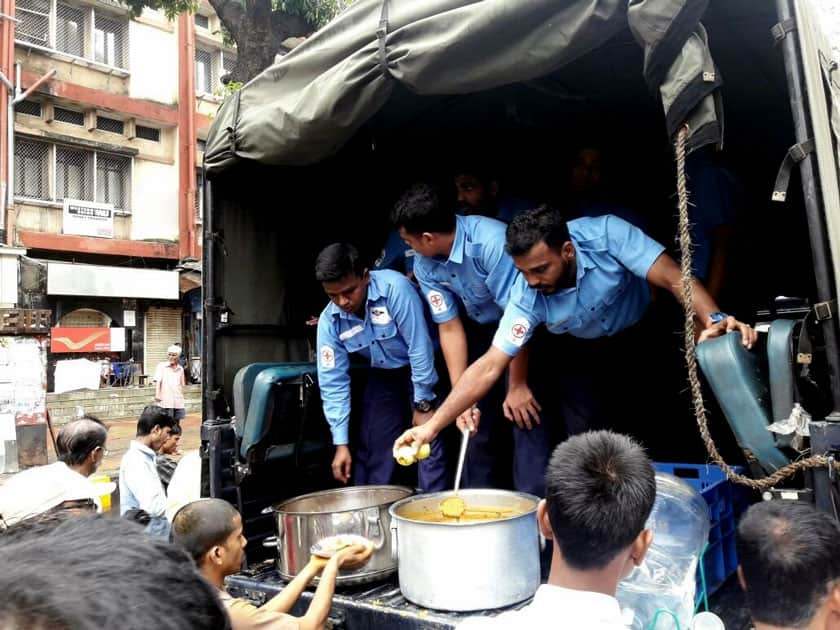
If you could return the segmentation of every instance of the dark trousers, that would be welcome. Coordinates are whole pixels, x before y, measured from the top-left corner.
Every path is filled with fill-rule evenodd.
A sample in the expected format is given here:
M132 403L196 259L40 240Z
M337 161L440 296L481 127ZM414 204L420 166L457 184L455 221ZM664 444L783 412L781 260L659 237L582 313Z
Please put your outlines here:
M395 483L413 483L406 480L406 471L397 464L392 453L394 441L410 426L413 413L413 401L410 367L395 369L370 369L365 389L356 450L354 454L353 478L355 485L377 485ZM417 483L421 490L430 492L443 490L447 488L446 463L441 442L438 438L431 444L431 456L418 464Z
M467 488L513 488L511 464L512 452L511 424L504 416L502 406L507 388L503 376L477 405L481 413L481 418L476 435L470 437L462 475L461 486ZM468 346L468 361L471 364L489 349L497 324L480 325L464 317L464 324Z

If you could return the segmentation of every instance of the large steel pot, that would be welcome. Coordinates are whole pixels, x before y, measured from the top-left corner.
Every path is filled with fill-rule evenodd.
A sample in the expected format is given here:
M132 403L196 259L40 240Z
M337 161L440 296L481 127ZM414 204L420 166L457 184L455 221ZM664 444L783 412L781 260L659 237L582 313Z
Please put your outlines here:
M374 551L370 561L362 568L348 571L343 569L336 580L339 585L359 584L381 579L396 572L397 564L391 553L391 519L388 509L392 504L411 495L413 491L407 487L382 485L350 487L312 493L289 499L265 510L274 513L277 527L277 541L268 541L267 546L277 546L277 569L284 578L290 579L299 573L309 560L312 545L329 536L353 534L363 536L373 543Z
M476 522L428 522L412 519L419 513L438 513L441 500L453 494L449 492L422 495L406 498L391 506L394 556L399 562L399 585L404 596L414 603L427 608L451 611L469 611L502 607L526 600L534 594L540 583L540 536L536 516L537 496L502 490L471 489L458 492L470 507L513 509L519 514L495 520Z

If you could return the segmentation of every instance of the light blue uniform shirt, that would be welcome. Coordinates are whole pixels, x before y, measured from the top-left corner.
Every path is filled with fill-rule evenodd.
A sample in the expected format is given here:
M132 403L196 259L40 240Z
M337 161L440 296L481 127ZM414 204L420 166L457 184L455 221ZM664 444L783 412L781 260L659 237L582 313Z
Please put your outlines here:
M373 264L373 268L377 270L386 269L390 269L406 273L407 274L413 271L413 266L415 251L409 248L400 236L398 230L393 230L389 235L380 256Z
M415 401L434 399L433 388L438 379L434 366L434 350L424 316L422 300L409 280L400 273L390 270L371 271L364 320L351 313L347 313L331 302L321 313L317 329L318 375L324 413L331 429L334 445L348 444L348 428L350 412L350 392L349 353L356 353L368 359L373 368L394 369L410 365Z
M469 317L482 324L499 321L507 303L511 288L518 274L512 259L505 251L505 224L497 220L480 216L457 216L454 240L449 257L445 259L415 255L414 273L420 285L422 294L427 301L434 321L439 324L452 320L458 315L458 305L455 295L461 300Z
M557 334L567 333L580 338L595 338L612 335L638 322L649 305L650 291L646 277L650 268L665 248L625 220L611 215L593 218L581 218L568 223L569 233L576 252L577 270L576 286L546 296L528 286L523 276L518 276L511 291L510 299L493 340L493 346L514 357L529 339L537 325L544 323L550 332Z

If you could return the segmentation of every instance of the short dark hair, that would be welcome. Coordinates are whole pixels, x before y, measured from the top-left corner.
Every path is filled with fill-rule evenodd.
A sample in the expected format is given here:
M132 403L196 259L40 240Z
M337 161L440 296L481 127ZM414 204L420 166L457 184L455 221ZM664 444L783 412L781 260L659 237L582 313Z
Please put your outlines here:
M178 421L176 421L171 428L170 435L170 436L174 436L181 435L183 431Z
M0 537L0 628L55 628L63 630L95 630L114 626L117 618L125 630L149 628L230 628L229 622L213 586L201 577L187 554L176 546L147 537L141 527L121 519L92 515L29 524L23 528L16 526Z
M546 472L546 503L554 539L568 565L577 570L603 569L621 551L633 543L643 529L653 507L656 494L656 486L653 465L641 446L628 436L606 431L593 431L571 437L557 447L554 451Z
M512 256L519 256L525 254L542 240L550 247L559 250L570 238L566 220L559 211L546 205L542 205L537 208L526 211L514 217L506 230L506 252Z
M136 433L137 437L149 435L156 425L162 428L172 428L176 422L162 407L155 405L147 405L143 410L138 420Z
M434 233L450 233L455 230L456 222L454 209L448 204L442 203L442 197L438 188L427 183L419 183L411 186L401 197L396 204L391 215L391 220L396 229L403 228L411 234Z
M58 459L68 465L75 466L82 464L92 451L98 448L104 448L108 436L107 428L99 421L84 417L67 423L60 428L56 438L56 447Z
M736 534L737 550L746 587L746 599L754 621L782 627L803 628L807 626L827 595L840 581L840 526L829 516L820 512L809 504L793 501L778 500L753 505L741 520Z
M318 282L334 282L342 279L351 274L362 276L365 268L358 251L354 246L348 243L333 243L322 250L317 257L315 265L315 274Z
M180 545L190 554L197 565L201 567L205 554L216 545L221 545L234 531L234 521L239 512L227 501L216 498L205 498L189 503L178 510L172 521L172 538L173 542Z

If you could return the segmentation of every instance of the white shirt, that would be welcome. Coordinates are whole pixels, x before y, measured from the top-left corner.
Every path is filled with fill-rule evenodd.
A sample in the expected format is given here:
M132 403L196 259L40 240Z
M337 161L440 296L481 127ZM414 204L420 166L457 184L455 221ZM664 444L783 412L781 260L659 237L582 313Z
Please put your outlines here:
M132 440L121 462L119 476L120 500L121 515L132 508L138 508L143 510L153 517L163 516L166 508L166 495L156 470L155 457L155 451L136 440Z
M198 450L186 452L178 463L170 481L167 492L167 501L166 514L167 520L171 522L178 510L185 505L201 498L201 458Z
M503 613L493 617L472 617L465 620L457 626L457 630L530 630L549 629L556 630L564 629L573 630L627 630L627 626L623 625L620 607L616 598L600 593L569 589L547 584L539 587L531 603L520 609Z
M0 512L8 526L47 511L66 501L92 498L100 507L98 494L107 494L105 486L98 486L82 475L69 467L63 462L59 461L51 464L30 468L14 475L0 488Z

